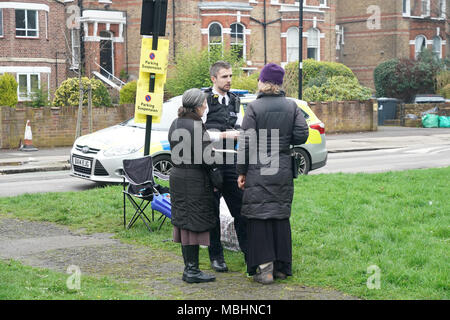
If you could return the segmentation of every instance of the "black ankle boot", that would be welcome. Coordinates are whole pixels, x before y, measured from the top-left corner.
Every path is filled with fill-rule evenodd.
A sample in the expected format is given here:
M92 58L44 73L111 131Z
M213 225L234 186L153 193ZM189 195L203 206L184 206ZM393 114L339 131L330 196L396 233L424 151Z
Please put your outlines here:
M182 280L183 280L189 283L193 283L210 282L215 280L216 277L205 274L199 270L199 260L198 256L199 252L199 245L189 245L187 246L182 246L182 250L183 256L185 263L185 268L183 274Z

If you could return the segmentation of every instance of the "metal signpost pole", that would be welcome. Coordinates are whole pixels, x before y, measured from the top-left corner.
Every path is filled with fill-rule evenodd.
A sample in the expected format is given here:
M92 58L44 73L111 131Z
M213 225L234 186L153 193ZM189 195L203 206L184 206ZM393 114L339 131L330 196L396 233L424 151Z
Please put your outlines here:
M153 14L153 30L152 49L157 51L158 47L158 42L159 32L161 13L161 0L156 0L154 9ZM147 114L146 125L145 139L144 152L144 157L150 154L151 135L152 125L152 116ZM149 92L154 92L155 84L155 74L150 74Z
M301 101L302 99L302 84L303 64L303 0L299 0L299 90L298 97Z

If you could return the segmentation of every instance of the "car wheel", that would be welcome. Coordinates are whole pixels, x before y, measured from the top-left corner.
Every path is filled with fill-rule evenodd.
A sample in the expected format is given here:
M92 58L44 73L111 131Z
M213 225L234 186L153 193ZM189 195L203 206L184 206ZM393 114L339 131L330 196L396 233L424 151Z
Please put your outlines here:
M298 174L301 175L306 175L309 173L311 166L311 162L308 154L304 149L300 148L294 148L294 151L299 162Z
M171 160L171 156L170 155L162 154L164 155L159 155L154 157L153 160L153 168L154 172L159 173L163 175L168 177L170 174L171 169L173 168L173 164Z

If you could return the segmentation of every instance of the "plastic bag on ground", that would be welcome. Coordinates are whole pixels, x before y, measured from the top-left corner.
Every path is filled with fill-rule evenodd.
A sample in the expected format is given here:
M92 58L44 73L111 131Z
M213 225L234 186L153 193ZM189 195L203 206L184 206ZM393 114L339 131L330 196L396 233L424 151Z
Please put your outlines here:
M444 128L450 128L450 116L440 116L439 119L439 127Z
M421 115L422 117L428 114L438 113L439 109L436 105L434 108L427 110L421 113Z
M439 126L439 116L434 114L426 114L426 115L422 117L422 124L424 128L438 128Z
M415 120L419 118L415 115L413 114L412 114L408 114L403 118L408 119L410 119Z

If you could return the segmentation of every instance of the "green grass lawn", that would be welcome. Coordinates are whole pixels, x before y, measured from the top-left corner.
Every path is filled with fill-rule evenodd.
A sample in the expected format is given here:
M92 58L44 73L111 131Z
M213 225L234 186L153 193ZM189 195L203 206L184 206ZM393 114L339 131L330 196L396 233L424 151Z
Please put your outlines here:
M142 292L138 293L129 285L120 284L105 277L100 279L81 275L79 289L76 289L72 282L67 286L67 281L72 276L69 274L63 274L44 269L36 268L25 266L18 262L12 260L8 262L0 260L0 300L106 300L125 300L148 299Z
M446 168L372 174L324 174L301 177L295 181L296 187L291 220L293 244L293 276L287 282L305 285L331 288L366 299L449 299L450 279L449 275L450 207L449 194L450 167ZM166 240L171 238L171 225L167 222L160 232L149 233L140 220L131 230L124 230L122 216L122 200L121 187L111 186L83 192L36 194L0 199L0 214L32 220L45 220L92 232L115 232L120 239L182 254L178 245ZM232 270L246 271L241 254L226 251L226 260ZM371 265L380 269L380 289L369 289L366 284L372 273L367 271ZM201 253L201 266L208 267L207 254Z

